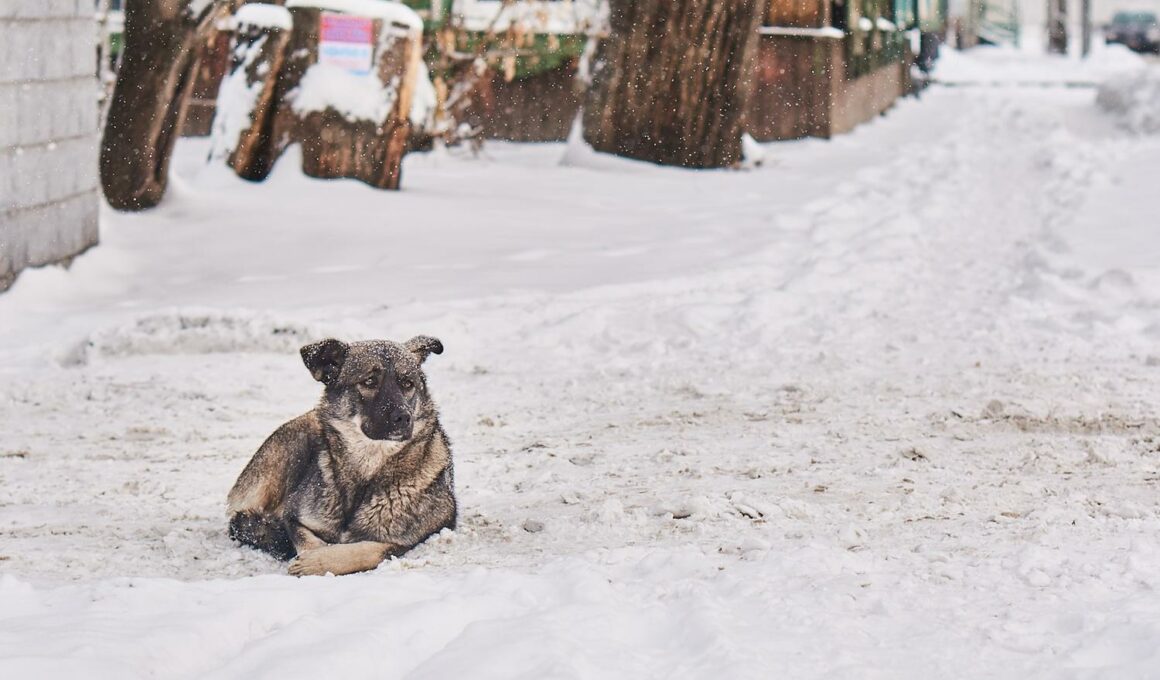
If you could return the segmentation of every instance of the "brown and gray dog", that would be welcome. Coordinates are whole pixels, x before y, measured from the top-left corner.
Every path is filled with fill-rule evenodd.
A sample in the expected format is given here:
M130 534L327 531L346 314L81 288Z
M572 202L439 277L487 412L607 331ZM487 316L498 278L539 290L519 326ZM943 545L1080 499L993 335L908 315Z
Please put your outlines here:
M346 574L373 569L385 559L403 554L443 528L454 528L457 513L450 448L420 366L429 355L443 353L439 340L421 335L403 344L379 340L348 343L330 338L301 348L302 359L314 378L324 384L323 396L315 409L284 424L266 440L243 471L228 497L230 537L284 559L292 559L288 572L295 575Z

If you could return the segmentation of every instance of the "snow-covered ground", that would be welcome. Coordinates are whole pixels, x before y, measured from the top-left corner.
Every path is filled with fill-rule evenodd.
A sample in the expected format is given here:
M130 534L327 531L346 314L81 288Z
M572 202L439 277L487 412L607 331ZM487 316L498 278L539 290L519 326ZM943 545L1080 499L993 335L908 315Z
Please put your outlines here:
M1160 258L1160 136L1132 136L1096 106L1094 88L934 88L845 138L771 145L768 165L751 172L685 172L576 155L563 167L564 146L488 145L486 158L409 156L401 194L302 178L286 160L266 185L250 185L202 164L207 145L183 140L172 195L160 209L141 215L106 214L102 244L66 270L28 271L0 302L0 677L767 678L1160 678ZM440 336L448 350L427 365L454 446L462 526L371 573L339 578L289 578L280 563L227 541L223 497L249 456L275 426L310 407L318 392L294 350L321 335L404 338L420 332Z
M1097 97L1097 104L1102 108L1118 118L1122 126L1131 131L1143 134L1153 134L1160 133L1160 68L1149 68L1136 71L1109 79L1101 84Z
M980 85L997 86L1045 87L1054 86L1091 87L1111 78L1138 71L1145 65L1145 58L1122 45L1107 45L1100 41L1093 41L1091 55L1084 59L1047 53L1039 48L1023 49L1006 46L980 46L966 52L944 49L936 66L935 79L943 84L975 86Z

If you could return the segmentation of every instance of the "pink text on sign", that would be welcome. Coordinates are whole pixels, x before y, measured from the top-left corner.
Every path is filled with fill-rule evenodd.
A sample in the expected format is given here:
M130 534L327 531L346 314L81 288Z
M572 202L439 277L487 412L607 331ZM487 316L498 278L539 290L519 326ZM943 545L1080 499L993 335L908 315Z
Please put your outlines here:
M369 18L327 13L321 15L320 42L336 42L366 44L372 44L373 28L373 21Z

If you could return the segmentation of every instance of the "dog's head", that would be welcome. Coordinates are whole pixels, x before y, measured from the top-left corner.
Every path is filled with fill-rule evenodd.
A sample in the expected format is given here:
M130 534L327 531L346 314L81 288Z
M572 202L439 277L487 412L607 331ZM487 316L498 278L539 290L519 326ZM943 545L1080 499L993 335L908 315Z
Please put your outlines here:
M441 354L444 348L438 339L419 335L403 344L382 340L376 340L347 343L336 339L327 339L302 347L301 354L304 362L314 378L326 386L320 407L326 419L355 424L367 438L374 440L408 441L413 435L416 427L426 425L434 414L434 407L428 392L422 364L430 354Z

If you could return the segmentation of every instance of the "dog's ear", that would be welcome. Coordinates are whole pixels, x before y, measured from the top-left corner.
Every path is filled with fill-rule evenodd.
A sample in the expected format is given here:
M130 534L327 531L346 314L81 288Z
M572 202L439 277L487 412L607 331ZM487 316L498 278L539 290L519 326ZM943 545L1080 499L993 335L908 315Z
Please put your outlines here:
M331 338L307 345L301 348L300 353L304 362L314 379L326 385L331 385L337 380L349 349L348 344L336 339Z
M421 364L431 354L442 354L444 350L443 346L440 340L427 336L416 336L405 343L403 347L416 354Z

